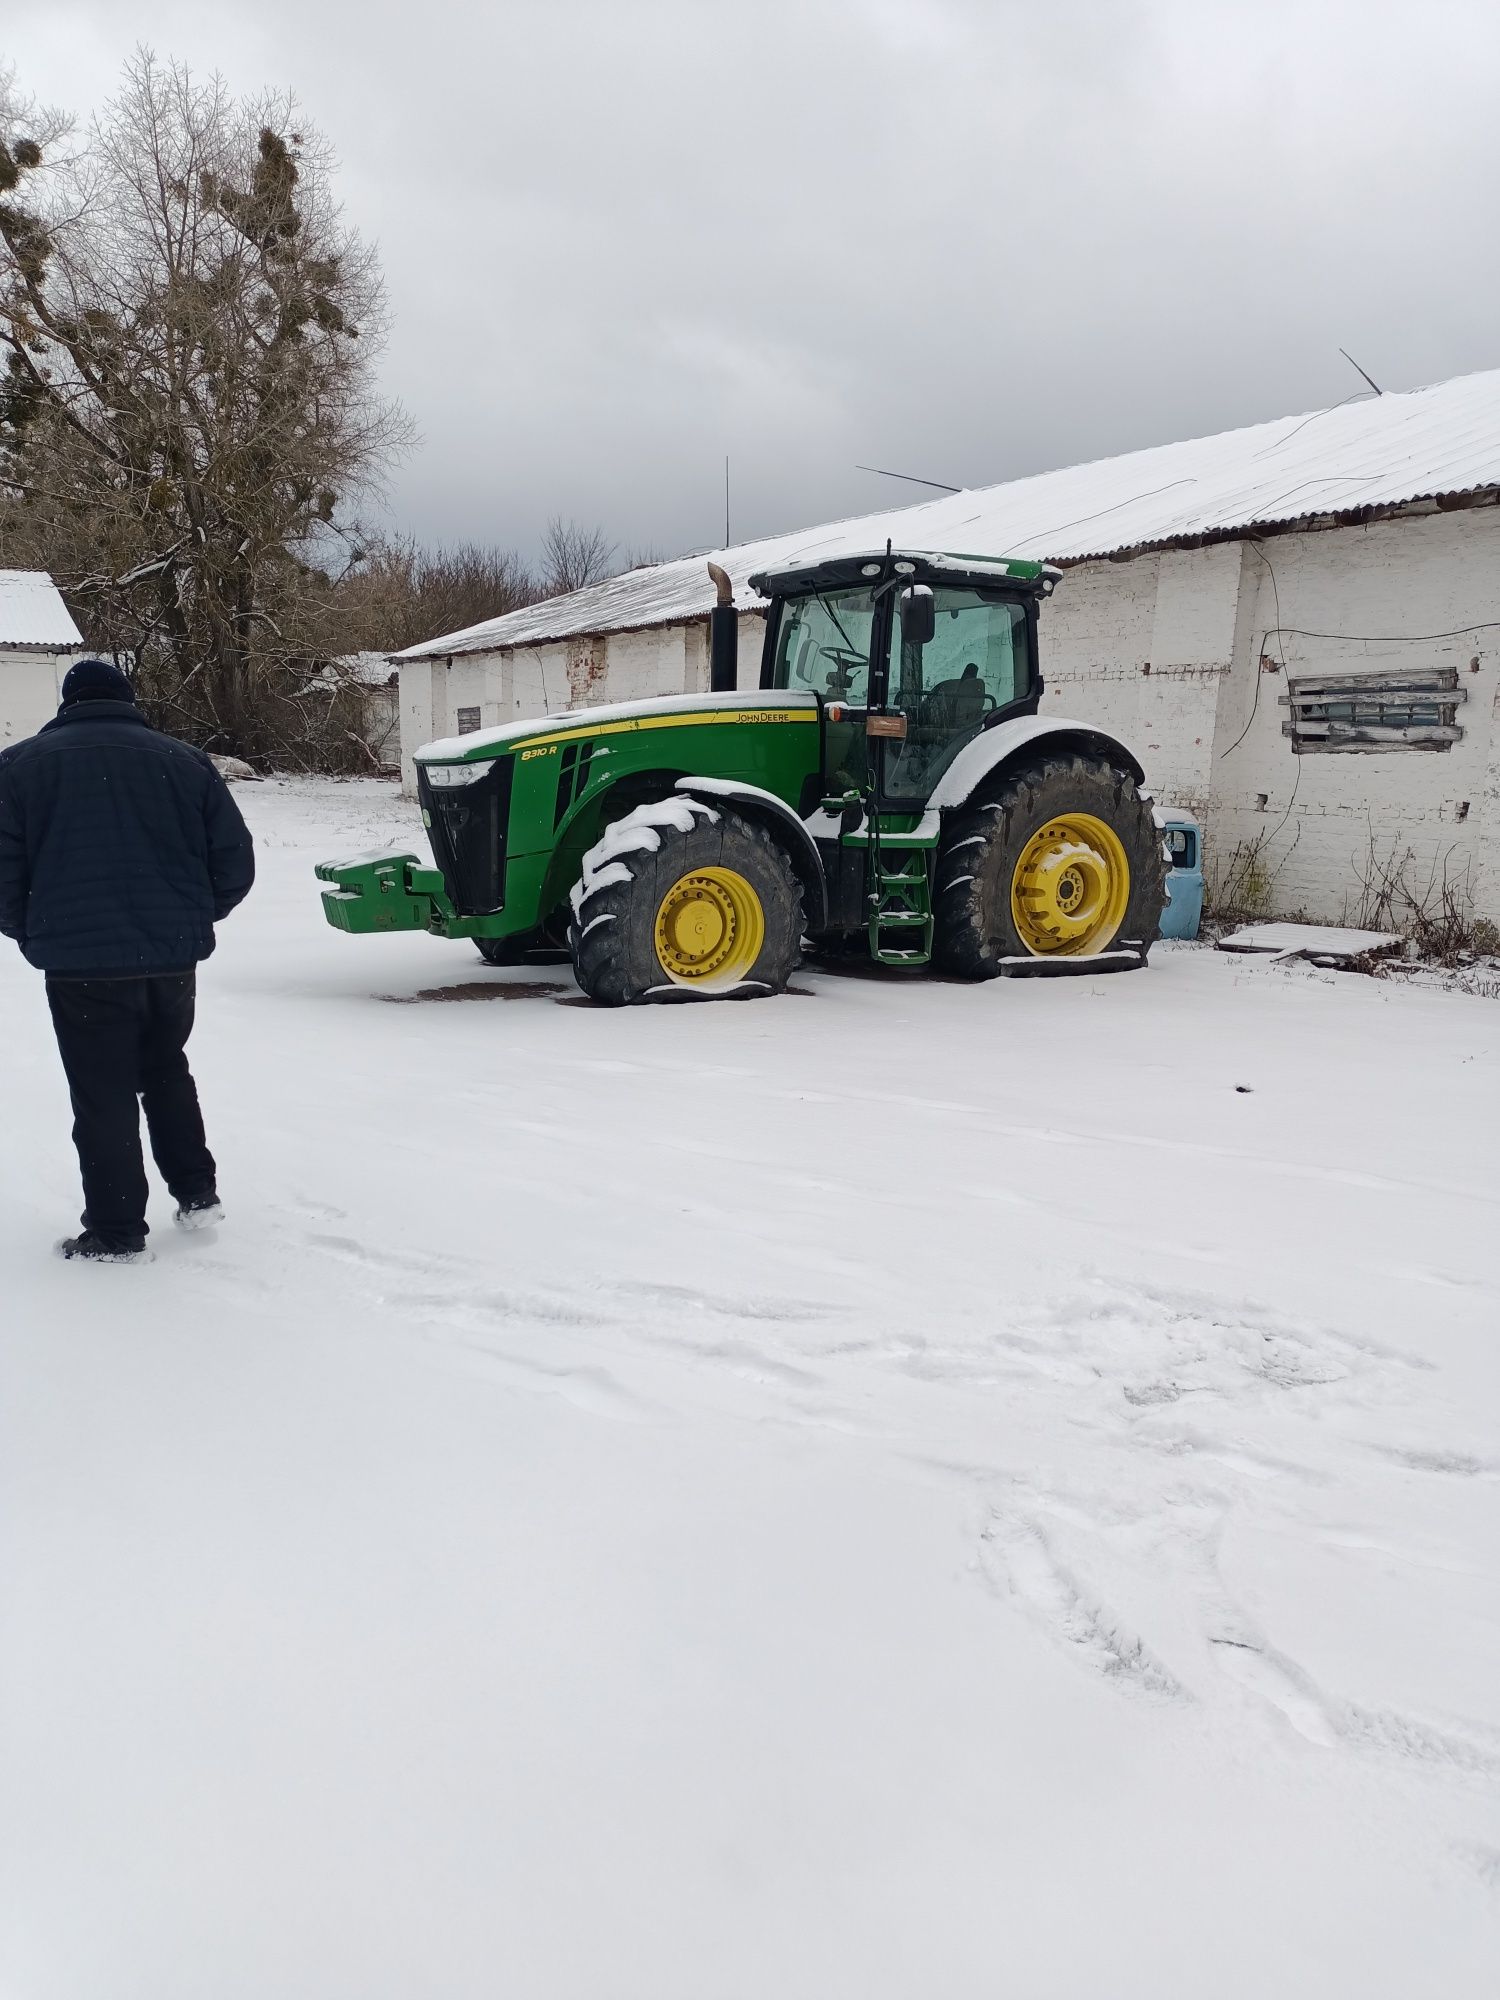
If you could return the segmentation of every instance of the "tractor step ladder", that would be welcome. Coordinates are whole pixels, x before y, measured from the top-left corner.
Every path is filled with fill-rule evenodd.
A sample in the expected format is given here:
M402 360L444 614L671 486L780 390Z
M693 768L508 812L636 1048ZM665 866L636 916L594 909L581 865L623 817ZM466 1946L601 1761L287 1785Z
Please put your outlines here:
M871 956L884 965L924 965L931 960L934 928L930 897L929 859L936 841L924 838L919 844L895 834L879 836L872 860L868 931Z

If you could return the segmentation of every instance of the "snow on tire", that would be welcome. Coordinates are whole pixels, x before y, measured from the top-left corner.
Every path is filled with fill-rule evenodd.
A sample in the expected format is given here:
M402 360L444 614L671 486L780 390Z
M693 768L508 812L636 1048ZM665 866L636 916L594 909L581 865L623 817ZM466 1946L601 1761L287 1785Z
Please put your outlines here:
M752 997L781 992L798 961L804 914L800 887L788 857L773 837L760 825L695 798L680 796L642 806L610 826L584 858L581 878L572 892L569 947L578 984L589 997L608 1006L694 998Z

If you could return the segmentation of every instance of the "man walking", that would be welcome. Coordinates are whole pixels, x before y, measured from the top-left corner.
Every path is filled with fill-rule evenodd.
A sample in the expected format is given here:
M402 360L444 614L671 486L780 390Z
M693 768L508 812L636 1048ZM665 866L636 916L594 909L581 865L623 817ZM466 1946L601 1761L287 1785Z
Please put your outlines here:
M216 1176L184 1047L193 1027L197 963L215 949L214 926L243 900L255 878L251 835L209 756L152 729L138 709L127 676L110 664L86 659L68 670L58 715L37 734L0 754L0 932L16 940L28 961L43 972L56 1036L70 1090L84 1193L83 1231L56 1246L64 1258L108 1262L145 1261L147 1187L140 1138L138 1101L143 1102L153 1157L176 1203L177 1224L196 1229L222 1220Z

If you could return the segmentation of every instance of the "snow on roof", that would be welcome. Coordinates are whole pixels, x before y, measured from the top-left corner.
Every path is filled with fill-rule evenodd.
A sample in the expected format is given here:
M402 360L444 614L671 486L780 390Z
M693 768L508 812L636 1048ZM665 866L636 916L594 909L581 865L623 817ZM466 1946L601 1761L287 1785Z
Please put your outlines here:
M0 647L59 653L81 649L83 641L54 583L46 572L0 569Z
M1073 562L1316 518L1356 516L1362 510L1500 486L1500 370L1490 370L1410 392L1390 393L1206 437L1151 448L709 553L730 573L741 608L757 609L763 602L747 585L750 573L894 542L909 549ZM464 654L542 643L580 634L652 626L706 615L715 600L703 554L652 566L409 648L399 659Z
M368 689L379 689L389 685L396 673L391 657L383 653L364 651L325 660L304 680L300 689L301 694L331 694L351 685Z
M362 651L338 657L334 663L348 678L370 687L384 686L389 682L394 671L390 656L382 652Z

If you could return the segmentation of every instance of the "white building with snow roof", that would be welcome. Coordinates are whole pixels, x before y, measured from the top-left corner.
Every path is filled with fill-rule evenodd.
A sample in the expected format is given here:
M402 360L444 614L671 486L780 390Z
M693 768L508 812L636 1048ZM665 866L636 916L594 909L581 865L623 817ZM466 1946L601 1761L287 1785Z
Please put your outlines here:
M62 676L82 650L82 638L50 576L44 572L0 569L0 749L33 734L57 712Z
M1074 467L712 552L733 579L740 620L740 684L757 684L763 607L747 581L759 570L879 545L1048 560L1067 572L1041 615L1044 710L1105 724L1137 749L1158 799L1193 809L1207 824L1210 873L1235 865L1267 911L1328 921L1377 917L1369 892L1395 873L1414 894L1435 895L1445 880L1481 915L1500 921L1500 369ZM399 658L403 773L424 741L586 704L706 689L712 584L702 555L649 567L406 650Z

